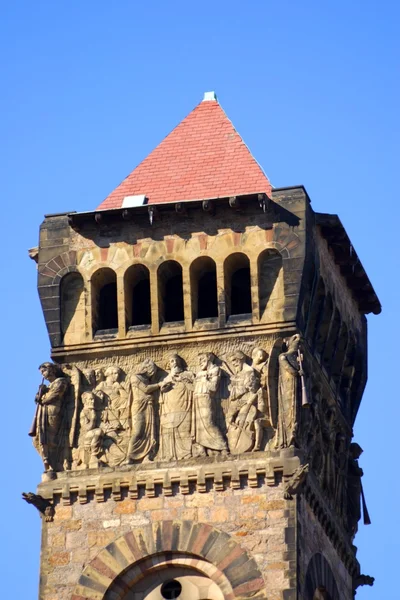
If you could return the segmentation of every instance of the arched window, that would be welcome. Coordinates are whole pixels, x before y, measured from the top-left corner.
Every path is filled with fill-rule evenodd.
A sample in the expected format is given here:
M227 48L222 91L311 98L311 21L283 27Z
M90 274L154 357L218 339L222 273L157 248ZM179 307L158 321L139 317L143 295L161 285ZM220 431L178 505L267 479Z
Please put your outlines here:
M84 336L85 328L85 313L84 284L83 279L80 273L72 272L64 276L61 281L60 288L60 318L61 334L64 344L79 343Z
M150 279L149 270L143 265L137 264L131 266L125 274L124 282L125 296L125 309L127 329L131 327L151 325Z
M93 331L98 334L101 332L116 333L118 329L117 285L115 272L110 267L97 270L92 277L92 309Z
M315 553L312 557L309 563L306 574L304 593L303 595L305 600L340 600L338 588L332 571L330 565L323 555L319 553Z
M200 257L191 264L190 271L193 321L200 319L218 317L217 281L216 276L216 264L210 257Z
M242 253L234 253L225 260L224 269L225 296L226 300L226 314L228 318L237 315L245 315L248 317L252 312L251 292L250 271L250 263L248 257Z
M261 253L258 259L258 278L260 314L261 319L266 316L266 312L269 305L277 303L278 299L282 299L282 307L284 300L283 278L282 267L282 257L280 253L273 249L267 249Z
M184 320L183 288L182 273L182 267L178 262L171 260L162 263L158 270L158 296L160 324L171 322L179 322Z

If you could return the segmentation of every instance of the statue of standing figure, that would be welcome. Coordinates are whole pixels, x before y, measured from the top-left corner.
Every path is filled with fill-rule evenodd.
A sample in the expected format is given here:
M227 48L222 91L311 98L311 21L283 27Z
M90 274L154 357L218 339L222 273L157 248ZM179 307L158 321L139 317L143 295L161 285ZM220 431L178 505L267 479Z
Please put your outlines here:
M199 362L200 370L197 372L194 383L193 404L192 435L193 442L195 443L195 452L197 456L202 456L224 452L227 453L227 445L221 431L215 423L217 397L221 376L221 368L215 364L215 355L212 353L201 353L199 356Z
M68 381L62 374L57 365L49 362L45 362L38 366L44 380L50 382L48 386L42 383L35 398L37 405L35 416L29 435L33 438L33 442L43 461L45 471L47 472L56 470L60 457L59 447L60 441L60 432L63 410L63 403L68 386Z
M186 370L184 361L178 354L171 354L169 361L169 372L167 376L160 384L161 395L160 400L160 445L159 458L166 461L186 459L192 457L192 402L194 374Z
M145 359L139 368L139 371L130 378L130 437L127 456L124 464L132 464L139 461L152 459L156 443L154 407L154 393L160 389L160 383L151 383L157 372L157 367L153 361L149 359Z
M275 446L278 448L283 448L295 445L297 425L298 423L298 384L299 378L302 374L298 360L298 355L301 339L299 334L294 334L287 342L287 350L279 355L278 407L278 425Z

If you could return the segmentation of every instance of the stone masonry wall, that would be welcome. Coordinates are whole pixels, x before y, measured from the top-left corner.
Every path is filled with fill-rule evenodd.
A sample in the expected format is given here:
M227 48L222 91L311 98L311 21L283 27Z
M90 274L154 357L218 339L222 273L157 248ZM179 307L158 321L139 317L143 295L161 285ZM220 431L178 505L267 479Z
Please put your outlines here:
M352 579L344 564L340 559L335 549L303 496L298 499L298 587L300 591L299 600L306 600L304 593L305 579L309 563L314 554L321 553L328 562L332 571L338 590L340 600L350 600L353 598L352 591Z
M228 534L238 544L255 560L265 582L266 598L272 600L293 597L282 592L294 588L296 575L294 523L295 500L283 500L282 484L271 488L262 483L256 490L249 487L237 490L227 487L222 492L212 489L205 493L194 492L189 494L177 493L173 496L143 497L133 500L123 496L118 502L109 497L103 504L92 500L84 505L74 502L69 506L56 505L54 523L43 522L42 547L41 593L40 600L70 600L83 569L107 545L128 532L147 525L173 520L183 520L206 524ZM94 592L93 599L103 597Z

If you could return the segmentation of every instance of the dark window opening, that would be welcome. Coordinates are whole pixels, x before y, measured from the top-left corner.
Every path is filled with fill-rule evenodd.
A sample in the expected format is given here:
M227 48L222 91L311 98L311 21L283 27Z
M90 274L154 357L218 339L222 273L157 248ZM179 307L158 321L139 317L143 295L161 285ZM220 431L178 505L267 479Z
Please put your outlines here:
M184 320L183 282L182 277L182 268L180 264L171 260L161 264L158 271L158 295L160 324L171 322L179 322Z
M101 332L105 332L109 334L114 334L118 329L117 285L115 272L109 268L102 268L93 275L91 283L92 297L92 321L94 334Z
M250 284L250 268L246 267L247 268L242 268L233 273L231 280L231 308L230 315L236 315L246 314L252 312Z
M182 590L182 586L179 581L175 580L170 581L166 582L162 585L161 589L161 593L162 597L166 600L174 600L180 596Z
M216 275L215 271L206 273L198 280L198 318L210 318L218 316L217 289Z
M132 303L132 325L134 326L151 324L151 315L150 292L150 283L149 279L143 279L136 284L133 290Z
M225 309L226 311L226 317L246 315L246 319L252 312L251 286L250 263L249 259L245 254L238 252L228 256L224 264Z
M117 283L113 282L107 284L102 287L99 293L99 303L97 329L99 330L114 329L118 329L117 291L116 284Z
M183 293L182 272L167 280L165 287L165 296L164 300L165 310L165 322L181 321L184 319L183 298Z

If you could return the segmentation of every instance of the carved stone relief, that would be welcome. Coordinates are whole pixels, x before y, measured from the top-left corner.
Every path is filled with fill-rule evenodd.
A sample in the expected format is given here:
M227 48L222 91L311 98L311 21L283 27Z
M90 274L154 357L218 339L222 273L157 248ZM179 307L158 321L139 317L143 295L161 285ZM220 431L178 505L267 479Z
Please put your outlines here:
M31 434L45 465L45 471L76 470L139 463L145 461L176 461L200 457L230 454L234 455L274 448L277 444L277 435L282 439L294 440L296 391L297 368L287 366L299 345L298 335L293 346L280 355L275 353L274 358L280 370L279 381L282 385L282 392L274 395L270 389L270 354L258 346L249 349L248 354L238 349L217 355L210 351L197 353L197 364L187 365L183 357L173 352L160 365L148 357L137 366L109 364L92 368L63 367L45 362L40 368L44 378L49 381L48 387L42 384L36 397L37 408ZM275 398L279 398L285 412L273 426L270 414L280 415L280 406L274 406ZM283 437L283 427L287 420L289 428Z

